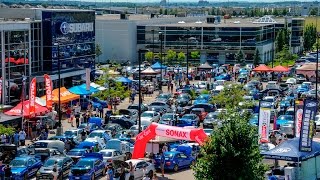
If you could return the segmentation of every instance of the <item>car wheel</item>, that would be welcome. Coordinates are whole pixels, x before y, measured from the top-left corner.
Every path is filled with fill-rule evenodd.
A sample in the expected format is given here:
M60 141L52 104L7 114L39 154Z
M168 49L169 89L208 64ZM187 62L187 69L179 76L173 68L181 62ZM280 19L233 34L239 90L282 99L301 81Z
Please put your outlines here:
M104 168L102 172L102 176L105 176L106 174L106 169Z
M90 179L93 180L95 179L95 174L93 174Z
M177 164L175 164L173 169L176 173L179 169L179 168Z

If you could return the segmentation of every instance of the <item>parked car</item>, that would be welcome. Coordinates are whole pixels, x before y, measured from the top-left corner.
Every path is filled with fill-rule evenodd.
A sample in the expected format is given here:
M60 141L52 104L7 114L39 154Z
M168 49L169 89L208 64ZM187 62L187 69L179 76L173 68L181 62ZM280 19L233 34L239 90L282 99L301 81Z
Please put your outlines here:
M179 127L192 126L198 126L200 122L200 121L199 117L195 114L186 114L180 118L177 122L177 125L175 125Z
M278 129L282 126L280 125L286 124L290 122L293 122L294 121L294 117L291 115L281 115L277 118L276 122L277 128Z
M295 78L296 78L297 83L300 84L308 80L306 78L303 74L296 74Z
M163 115L160 119L159 124L163 124L168 125L174 124L172 122L176 120L176 114L172 113L167 113Z
M78 162L78 161L84 154L89 153L89 150L84 148L83 149L77 148L73 148L75 149L72 149L68 152L67 152L66 156L70 157L75 163Z
M83 123L79 125L78 129L82 130L87 129L91 132L95 130L98 130L99 128L99 126L94 123Z
M194 100L193 104L210 103L209 102L211 96L208 94L202 94L200 95Z
M190 166L195 164L195 160L192 156L188 156L181 152L175 151L169 151L164 153L164 159L165 157L164 169L168 169L173 170L176 172L180 169L185 168L189 168ZM160 168L160 157L156 158L156 167L159 168Z
M101 153L103 156L103 160L107 165L111 163L115 160L121 160L125 161L126 159L126 155L121 153L121 152L114 149L105 149L98 152Z
M31 156L19 156L21 157L17 157L11 161L9 165L10 165L12 174L12 178L16 180L24 180L28 179L36 174L39 169L41 168L42 164L43 163L39 160Z
M69 176L69 179L71 180L82 179L94 179L100 175L105 176L106 172L106 164L103 160L103 155L99 153L87 153L89 154L84 154L84 158L83 156L71 169L71 172Z
M128 106L128 109L132 109L139 110L139 105L137 104L132 104ZM141 104L141 112L147 111L148 110L148 106L144 104Z
M94 130L96 131L92 131L88 136L88 138L93 138L98 137L102 139L106 142L111 139L111 138L107 132L106 130Z
M138 110L132 109L119 109L119 115L124 115L126 118L135 122L138 120Z
M68 176L71 168L73 164L73 160L70 157L66 156L53 156L51 157L45 161L44 165L41 167L37 173L36 178L37 180L48 179L53 179L53 171L55 162L57 162L57 168L58 178L56 179L63 179Z
M190 110L192 110L194 108L204 108L205 112L210 113L208 112L213 112L217 109L216 108L214 105L207 103L198 103L200 104L196 104L192 106Z
M149 162L145 160L137 159L133 159L125 161L127 163L132 162L133 167L135 170L133 174L134 174L134 179L142 179L146 174L149 175L153 175L153 174L155 171L156 173L154 164ZM144 171L142 170L145 169Z
M79 141L81 141L81 134L82 130L80 129L69 129L64 131L64 135L68 137L71 137Z
M157 122L160 120L160 114L154 111L146 111L142 113L141 116L141 121Z
M218 120L219 113L217 112L210 112L212 113L208 113L203 122L203 128L213 128L219 124L219 118Z
M288 84L295 85L297 82L298 81L294 78L289 78L286 80L286 84Z
M256 114L253 114L249 120L249 124L254 126L258 126L259 122L258 117L259 116L257 112Z
M181 93L181 94L177 96L176 101L176 105L181 107L185 107L186 106L191 105L191 96L189 94L185 93Z
M215 80L223 80L230 81L231 79L231 75L227 74L222 74L220 75L215 77Z

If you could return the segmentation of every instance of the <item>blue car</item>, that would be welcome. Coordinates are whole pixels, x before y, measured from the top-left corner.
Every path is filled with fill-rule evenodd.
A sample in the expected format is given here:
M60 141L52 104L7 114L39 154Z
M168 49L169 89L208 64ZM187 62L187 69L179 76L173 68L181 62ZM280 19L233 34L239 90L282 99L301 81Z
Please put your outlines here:
M11 161L9 165L11 166L12 175L13 179L18 180L24 180L29 178L30 177L34 176L41 167L42 165L41 161L31 156L19 156L21 157L17 157Z
M170 152L166 152L163 154L164 158L164 169L167 169L177 171L180 169L189 167L195 163L195 159L193 157L185 155L184 153L176 151L168 151ZM155 160L155 162L156 160L155 167L160 168L160 163L161 157L157 157Z
M89 151L88 149L77 148L73 148L75 149L72 149L66 154L67 156L72 158L75 163L79 161L78 160L85 154L90 152Z
M198 116L195 114L187 114L183 115L177 122L177 125L175 125L179 127L190 126L197 126L200 121Z
M82 130L86 128L88 128L90 132L95 131L93 130L98 130L99 128L99 126L94 123L83 123L79 125L78 129L82 129Z
M300 85L299 87L298 85L296 92L299 93L308 92L310 90L309 87L310 86L304 85Z
M87 108L90 102L92 105L94 110L95 109L96 109L100 107L101 106L103 105L99 104L101 103L95 102L86 98L80 98L81 109L83 110L87 109ZM78 103L80 101L72 101L73 106L74 105Z
M231 80L231 76L228 74L222 74L220 75L216 77L215 76L215 80L223 80L230 81Z
M282 115L278 117L276 121L277 129L279 129L281 125L286 124L292 122L293 122L294 118L292 115Z
M102 154L98 153L86 153L88 154L84 154L82 158L73 166L72 165L71 171L69 177L70 180L83 180L94 179L99 176L105 176L106 172L106 164L103 160L103 158Z
M210 95L208 94L202 94L196 98L193 104L194 104L209 103Z
M94 145L95 147L97 143L89 141L84 141L82 142L78 145L75 147L78 149L90 149L94 147Z
M280 102L280 111L285 111L288 107L292 106L291 105L290 101L284 100Z

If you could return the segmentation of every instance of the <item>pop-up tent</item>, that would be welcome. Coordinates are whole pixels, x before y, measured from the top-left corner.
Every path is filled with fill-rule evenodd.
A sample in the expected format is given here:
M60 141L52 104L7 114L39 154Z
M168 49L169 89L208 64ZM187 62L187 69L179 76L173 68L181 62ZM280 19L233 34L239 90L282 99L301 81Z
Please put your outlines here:
M158 135L159 136L182 140L195 141L201 145L204 144L204 143L208 136L205 134L204 130L200 128L196 128L192 129L179 127L164 125L163 124L151 123L147 128L137 135L135 144L132 157L134 159L143 158L145 153L146 148L146 144L152 139Z
M80 96L72 93L65 88L66 87L61 87L60 90L60 102L63 103L67 103L69 102L80 98ZM58 103L59 101L58 93L59 89L54 89L52 92L52 98L53 102ZM40 98L45 99L46 99L46 96L44 96Z
M90 86L99 90L102 91L106 90L106 88L102 86L101 86L98 84L92 82L91 81Z
M319 179L320 177L320 143L315 141L312 142L312 151L308 152L305 152L299 151L299 138L293 138L295 139L290 139L285 141L273 149L265 152L262 152L261 155L266 159L270 159L288 161L295 162L299 164L302 164L297 168L295 168L295 177L289 178L292 179Z
M263 64L262 64L257 67L253 69L253 71L260 72L269 72L273 70L271 69L265 65Z
M157 62L150 67L155 70L161 69L165 69L168 67L158 62Z
M4 113L7 115L16 116L21 116L22 106L23 103L23 115L25 118L29 118L30 114L29 104L29 100L27 100L22 103L21 101L17 106L16 106L10 110ZM37 103L35 103L35 114L36 116L43 115L49 112L49 110L45 107L42 106Z
M69 89L70 92L74 94L81 95L89 95L93 93L98 92L99 90L90 86L88 87L90 87L89 90L87 90L86 85L87 84L83 84L81 85L75 86Z
M273 68L272 67L272 71L277 72L288 72L289 70L290 69L283 66L279 65L277 66Z
M128 83L128 84L132 82L133 81L125 77L119 77L120 78L116 79L116 82L127 83Z

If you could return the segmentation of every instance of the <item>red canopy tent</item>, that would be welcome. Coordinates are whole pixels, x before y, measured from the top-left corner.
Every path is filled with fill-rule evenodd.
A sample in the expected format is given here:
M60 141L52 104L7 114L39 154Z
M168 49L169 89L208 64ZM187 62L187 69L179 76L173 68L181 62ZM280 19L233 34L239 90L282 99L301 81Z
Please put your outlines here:
M16 116L21 116L22 104L22 102L19 103L19 104L10 110L4 113L7 115ZM37 103L35 103L35 114L36 116L43 115L49 112L49 110L45 107L42 106ZM25 100L23 104L24 105L23 110L23 115L25 118L29 118L29 100Z
M260 72L269 72L273 70L271 69L265 65L263 64L262 64L257 67L253 69L253 71Z
M277 66L273 68L272 67L272 71L277 72L288 72L289 70L289 69L280 65Z

